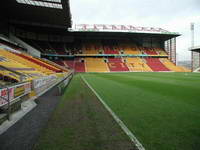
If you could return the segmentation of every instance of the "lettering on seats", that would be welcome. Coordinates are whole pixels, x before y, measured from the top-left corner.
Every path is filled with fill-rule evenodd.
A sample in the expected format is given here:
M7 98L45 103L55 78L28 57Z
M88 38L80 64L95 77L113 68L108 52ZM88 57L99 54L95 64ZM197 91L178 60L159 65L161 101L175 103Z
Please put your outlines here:
M115 63L109 63L109 66L112 68L116 68Z
M127 67L123 64L125 63L120 63L120 64L122 68L126 68Z

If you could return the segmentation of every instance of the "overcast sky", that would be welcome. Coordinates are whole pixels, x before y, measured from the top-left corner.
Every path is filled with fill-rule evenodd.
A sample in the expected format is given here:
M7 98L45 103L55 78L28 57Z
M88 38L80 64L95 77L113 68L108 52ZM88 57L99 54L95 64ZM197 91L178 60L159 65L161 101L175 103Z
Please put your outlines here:
M149 27L160 27L173 32L178 32L183 35L177 38L177 51L179 60L190 60L191 56L187 48L191 46L191 40L190 23L193 22L195 23L195 45L200 45L200 0L70 0L73 24L119 24L140 26Z

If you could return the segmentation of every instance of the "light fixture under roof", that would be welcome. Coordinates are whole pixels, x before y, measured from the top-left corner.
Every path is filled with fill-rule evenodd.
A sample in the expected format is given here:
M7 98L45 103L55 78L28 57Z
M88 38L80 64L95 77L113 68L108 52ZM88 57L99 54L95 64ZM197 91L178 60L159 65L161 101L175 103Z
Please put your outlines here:
M18 3L23 4L42 7L52 8L59 9L63 9L61 2L61 0L16 0Z

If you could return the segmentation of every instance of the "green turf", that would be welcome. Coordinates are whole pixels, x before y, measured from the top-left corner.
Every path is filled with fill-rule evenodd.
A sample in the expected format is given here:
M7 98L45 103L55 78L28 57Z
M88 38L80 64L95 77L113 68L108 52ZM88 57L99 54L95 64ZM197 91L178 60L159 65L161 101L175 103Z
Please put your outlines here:
M148 150L200 150L200 74L190 73L121 73L101 74L97 74L83 74L83 76L102 98L128 127L143 145Z
M70 84L65 90L65 93L60 101L60 102L44 129L40 134L40 136L34 147L34 150L117 150L133 150L135 149L133 144L125 133L121 129L101 104L92 91L87 87L85 83L81 80L80 75L75 75ZM54 100L59 100L58 98Z

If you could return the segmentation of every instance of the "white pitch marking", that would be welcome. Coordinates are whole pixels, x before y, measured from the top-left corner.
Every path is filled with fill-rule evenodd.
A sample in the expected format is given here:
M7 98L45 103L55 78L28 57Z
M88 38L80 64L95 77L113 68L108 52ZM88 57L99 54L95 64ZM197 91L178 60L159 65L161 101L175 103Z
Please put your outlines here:
M128 136L131 140L136 146L139 150L145 150L145 148L143 146L134 135L127 127L119 118L111 109L102 99L99 95L92 87L82 75L81 76L82 79L86 84L94 93L97 97L107 110L112 116L114 119L122 129Z

